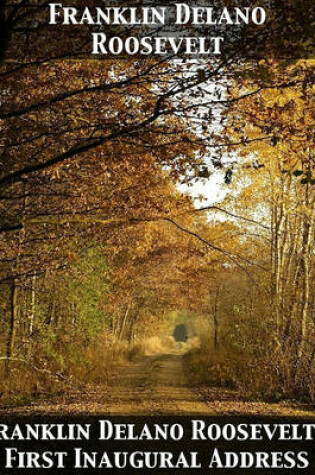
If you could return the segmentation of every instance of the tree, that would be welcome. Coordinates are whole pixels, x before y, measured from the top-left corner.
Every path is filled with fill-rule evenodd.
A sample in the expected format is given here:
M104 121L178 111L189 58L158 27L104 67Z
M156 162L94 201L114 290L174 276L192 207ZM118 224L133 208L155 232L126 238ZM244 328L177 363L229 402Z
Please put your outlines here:
M313 182L314 160L311 151L314 147L312 107L313 103L313 87L309 81L314 72L313 60L286 64L275 62L268 65L269 73L282 79L294 78L294 85L283 90L273 89L262 91L254 99L246 101L238 108L239 118L228 124L228 132L237 138L242 127L250 140L260 137L262 145L249 145L241 150L237 174L245 174L252 184L238 198L241 208L244 199L257 205L256 209L251 207L245 213L252 219L268 221L269 232L266 236L269 242L270 268L270 300L273 330L270 335L273 349L272 354L277 363L279 379L278 383L284 392L303 391L313 394L313 324L311 292L312 272L312 244L314 229L313 217L314 213L314 191ZM238 87L245 88L249 87L249 81L241 79ZM271 130L274 134L271 141L267 138ZM244 214L244 209L240 209L235 214Z

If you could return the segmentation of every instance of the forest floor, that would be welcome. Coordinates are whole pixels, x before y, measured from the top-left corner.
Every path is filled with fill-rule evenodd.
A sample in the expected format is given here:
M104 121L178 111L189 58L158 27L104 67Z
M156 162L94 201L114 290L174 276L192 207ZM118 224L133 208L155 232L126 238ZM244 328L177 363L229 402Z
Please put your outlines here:
M170 354L163 354L139 357L136 361L125 363L120 362L114 370L106 384L102 383L85 386L79 390L74 388L60 395L17 407L9 407L0 409L0 413L34 414L39 413L62 414L100 414L143 415L191 415L195 414L204 415L254 415L315 417L314 407L291 402L284 402L280 404L273 404L261 402L250 402L242 400L236 391L220 388L197 388L191 387L187 373L187 356L179 351Z

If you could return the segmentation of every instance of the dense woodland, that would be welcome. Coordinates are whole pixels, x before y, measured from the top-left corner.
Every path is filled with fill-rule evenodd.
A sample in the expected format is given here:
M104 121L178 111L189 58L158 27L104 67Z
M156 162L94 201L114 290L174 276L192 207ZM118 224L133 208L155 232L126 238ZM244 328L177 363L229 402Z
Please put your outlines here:
M141 340L167 330L172 318L198 322L193 326L202 343L189 355L197 384L216 384L238 388L247 397L315 399L314 207L315 203L314 141L314 60L302 57L291 60L272 57L250 59L238 48L217 58L196 62L173 57L127 58L92 60L84 56L85 40L59 44L54 37L45 49L39 31L42 9L34 25L35 8L27 9L28 1L1 2L0 13L2 47L0 55L0 148L0 334L1 392L3 401L56 392L66 385L105 380L115 357L130 357L141 348ZM222 201L209 206L202 195L198 201L179 190L201 183L206 186L215 174L226 194Z

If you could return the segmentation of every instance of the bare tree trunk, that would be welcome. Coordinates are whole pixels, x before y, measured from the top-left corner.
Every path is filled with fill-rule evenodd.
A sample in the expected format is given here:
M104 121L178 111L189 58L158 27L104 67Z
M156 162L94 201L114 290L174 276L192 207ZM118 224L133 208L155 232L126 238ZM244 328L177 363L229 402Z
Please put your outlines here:
M34 321L35 315L36 295L36 274L32 277L31 286L31 304L29 322L29 334L32 335L33 331Z
M302 258L301 267L303 275L303 287L301 303L300 326L300 330L298 338L297 358L300 360L304 352L305 341L307 329L307 321L309 305L310 293L310 247L311 239L313 232L313 227L308 221L305 226L305 230L303 239L303 243Z
M215 294L213 309L213 313L214 331L214 350L217 351L219 344L219 329L218 310L218 305L221 287L219 285L216 289Z
M7 22L6 17L7 0L2 0L0 4L0 66L5 56L6 51L9 43L10 35L10 27Z
M131 307L131 303L129 303L126 310L124 317L119 330L119 340L121 340L125 332L126 324L127 324L127 320Z
M7 349L5 373L7 378L10 376L10 367L11 359L13 355L15 343L18 312L18 289L14 280L11 285L10 292L10 324L8 336L7 341Z
M56 306L54 298L54 296L53 296L51 301L49 305L48 311L48 315L47 324L50 325L54 325L55 321L55 312Z

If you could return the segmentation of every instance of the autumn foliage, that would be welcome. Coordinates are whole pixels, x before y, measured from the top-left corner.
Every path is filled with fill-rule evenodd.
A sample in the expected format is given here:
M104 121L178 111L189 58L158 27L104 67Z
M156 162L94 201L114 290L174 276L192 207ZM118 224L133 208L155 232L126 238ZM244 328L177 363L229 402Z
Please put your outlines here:
M57 42L45 52L35 40L33 55L15 40L29 28L24 1L2 6L0 19L6 30L0 58L0 149L0 327L2 392L6 400L53 393L68 385L106 380L114 358L130 356L129 350L140 340L169 329L170 315L193 321L194 332L201 334L201 349L193 350L191 358L198 384L221 384L236 388L246 397L315 397L314 264L314 59L279 60L273 57L248 59L241 49L226 56L197 62L177 57L92 60L74 50L71 37L58 54ZM216 179L225 195L221 202L207 203L207 196ZM199 202L191 197L204 185ZM183 184L191 193L181 194Z

